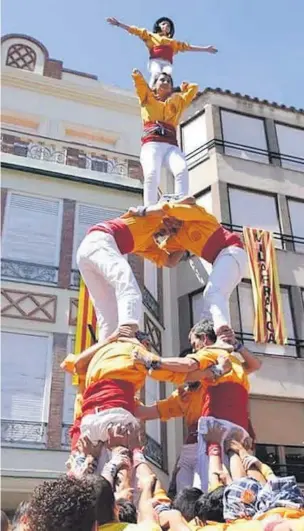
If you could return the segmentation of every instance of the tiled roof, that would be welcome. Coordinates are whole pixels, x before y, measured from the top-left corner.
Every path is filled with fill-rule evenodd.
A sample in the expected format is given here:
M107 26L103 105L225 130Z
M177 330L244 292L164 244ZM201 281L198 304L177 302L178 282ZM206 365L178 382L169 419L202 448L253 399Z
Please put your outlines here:
M271 102L267 100L263 100L256 97L249 96L248 94L243 95L237 92L233 92L227 89L215 88L210 87L206 87L205 89L197 94L197 98L202 95L206 94L210 92L225 95L227 95L249 101L253 103L257 103L284 110L296 113L300 113L304 114L304 108L296 108L293 106L289 106L275 102Z

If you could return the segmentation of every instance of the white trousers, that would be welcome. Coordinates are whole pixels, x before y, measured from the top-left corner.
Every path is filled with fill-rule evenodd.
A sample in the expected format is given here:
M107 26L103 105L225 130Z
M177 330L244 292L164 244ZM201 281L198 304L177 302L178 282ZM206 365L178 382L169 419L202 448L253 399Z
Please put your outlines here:
M158 58L154 59L150 59L148 63L148 70L150 73L149 87L153 88L155 82L160 74L163 72L172 76L173 66L171 62L161 59L156 59Z
M206 452L207 448L207 444L203 436L208 432L209 427L218 422L225 430L221 444L221 450L223 463L229 470L229 460L227 455L224 451L224 444L226 440L230 435L233 430L234 434L237 429L240 434L236 437L239 442L242 442L249 437L248 433L241 427L228 421L211 417L200 417L198 424L198 438L197 457L197 461L194 476L193 486L200 489L204 492L207 492L209 483L209 457Z
M119 326L126 324L140 324L142 312L142 298L140 290L128 261L120 252L113 236L101 231L94 231L85 236L77 252L77 264L90 295L95 309L99 330L99 340L103 341Z
M179 468L176 478L176 488L178 493L181 490L186 487L192 487L194 479L194 474L196 469L197 459L198 443L194 443L192 444L184 444L181 451L177 467Z
M203 296L203 307L202 318L212 318L215 331L224 325L230 325L229 299L232 292L239 283L246 272L247 260L247 255L244 249L234 246L230 246L221 251L214 262L212 268Z
M82 437L87 436L93 444L97 444L99 441L106 442L108 439L108 431L111 426L120 424L123 426L132 425L134 429L139 429L139 421L128 411L123 408L119 407L105 410L84 416L81 422L80 428ZM98 461L97 473L101 474L104 466L111 458L111 452L104 447L103 446Z
M157 142L148 142L142 146L141 150L140 161L143 169L144 179L144 205L155 204L158 200L158 188L161 178L161 171L163 167L169 170L173 174L175 181L175 188L174 193L183 196L188 194L189 186L189 176L185 157L179 147L167 143Z

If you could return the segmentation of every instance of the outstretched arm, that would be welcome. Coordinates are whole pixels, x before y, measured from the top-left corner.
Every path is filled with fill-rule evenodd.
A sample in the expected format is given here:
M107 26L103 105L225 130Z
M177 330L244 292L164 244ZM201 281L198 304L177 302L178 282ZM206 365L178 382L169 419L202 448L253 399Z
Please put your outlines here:
M119 21L114 17L108 17L106 20L108 23L114 26L119 27L127 31L129 31L131 27L131 26L124 24Z
M189 45L188 51L201 52L205 52L209 53L214 54L218 52L217 48L211 45L205 46L203 46Z
M132 26L125 24L121 22L117 19L113 17L110 17L106 19L108 23L114 26L119 27L124 30L129 32L129 33L139 37L140 38L145 42L149 40L150 38L150 33L148 30L136 27L137 26Z

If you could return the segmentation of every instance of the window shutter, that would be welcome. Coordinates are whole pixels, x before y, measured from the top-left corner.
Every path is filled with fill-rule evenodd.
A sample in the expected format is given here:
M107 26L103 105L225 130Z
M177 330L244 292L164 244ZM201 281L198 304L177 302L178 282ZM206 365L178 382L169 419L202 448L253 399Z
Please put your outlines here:
M25 421L40 422L45 421L44 414L44 404L46 397L46 380L49 363L49 357L48 350L49 340L48 336L39 336L7 332L2 332L2 369L1 406L1 415L2 419Z
M7 259L18 260L44 265L58 266L59 258L59 247L60 243L59 232L61 228L62 212L62 205L59 200L23 195L15 193L11 193L9 199L8 207L5 216L5 220L3 234L3 241L2 256Z
M62 421L64 425L69 425L73 423L74 408L75 396L78 388L74 385L72 385L72 375L68 373L65 373L64 401L63 408L63 416ZM75 336L69 336L69 344L68 348L69 352L74 353L75 345Z
M72 384L72 375L67 373L66 372L65 379L64 397L63 416L63 424L68 425L73 424L74 406L75 398L77 387Z
M85 236L90 227L98 223L108 220L116 218L122 215L124 211L112 209L101 207L95 205L91 205L79 203L77 206L75 224L74 236L74 240L73 267L76 268L76 253L79 246L81 242Z

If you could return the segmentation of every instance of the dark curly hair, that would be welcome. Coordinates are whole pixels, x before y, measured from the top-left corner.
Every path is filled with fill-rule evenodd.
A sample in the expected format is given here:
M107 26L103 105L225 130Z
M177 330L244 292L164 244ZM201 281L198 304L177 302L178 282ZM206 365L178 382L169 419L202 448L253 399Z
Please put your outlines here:
M29 528L33 531L91 531L93 525L96 520L95 514L96 502L96 493L93 483L86 478L77 478L64 475L54 481L45 481L35 488L31 497L27 515Z
M224 487L220 486L215 490L202 495L197 501L195 505L195 514L204 524L208 521L212 521L222 523L226 522L223 515L223 501Z
M137 513L135 505L131 502L125 499L119 499L117 502L118 512L118 517L120 522L135 524L137 523Z
M193 487L187 487L178 492L173 502L173 509L179 510L187 522L190 522L195 516L195 507L197 500L201 497L202 493L200 489Z

